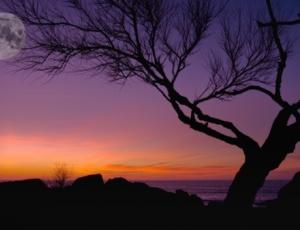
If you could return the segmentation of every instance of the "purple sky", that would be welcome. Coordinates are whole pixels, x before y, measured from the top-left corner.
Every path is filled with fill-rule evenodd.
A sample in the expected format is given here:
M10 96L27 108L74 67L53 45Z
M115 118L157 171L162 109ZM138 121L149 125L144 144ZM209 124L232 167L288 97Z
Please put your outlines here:
M107 177L118 175L136 179L231 179L243 160L243 155L239 149L205 136L190 129L179 121L168 103L152 88L136 80L128 81L124 86L108 82L102 74L97 77L91 77L87 74L71 73L64 73L46 84L42 73L15 72L4 61L0 65L0 178L49 177L55 163L66 163L73 170L74 175L86 173L101 172ZM229 102L212 102L204 106L205 110L222 118L234 121L237 126L261 143L266 136L278 108L270 99L256 93L248 93ZM181 91L192 97L198 93L203 81L207 75L203 61L209 49L203 45L203 51L190 60L191 66L184 72L184 76L178 85ZM294 52L288 62L288 66L284 79L283 92L287 99L300 99L299 48L296 44ZM271 174L270 178L290 178L300 167L300 150L298 146L294 154L290 155L279 170ZM287 5L300 10L300 2L290 0Z

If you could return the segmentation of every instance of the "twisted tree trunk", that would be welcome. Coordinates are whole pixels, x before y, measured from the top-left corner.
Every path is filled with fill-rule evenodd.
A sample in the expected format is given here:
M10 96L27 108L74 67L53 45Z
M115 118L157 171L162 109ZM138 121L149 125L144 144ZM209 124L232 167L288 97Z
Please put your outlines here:
M273 170L279 167L289 153L294 152L296 144L300 139L300 125L299 120L288 126L288 121L291 115L291 111L287 109L283 109L278 114L274 121L269 135L264 144L260 147L257 143L252 140L247 140L248 142L243 148L245 156L245 161L244 163L236 175L230 187L225 200L225 204L231 207L243 207L248 208L252 206L255 200L256 195L258 191L263 185L268 174Z
M247 162L245 162L240 169L236 175L230 187L225 200L225 204L230 207L240 207L247 208L251 207L255 200L256 195L259 189L263 186L264 182L270 171L266 168Z

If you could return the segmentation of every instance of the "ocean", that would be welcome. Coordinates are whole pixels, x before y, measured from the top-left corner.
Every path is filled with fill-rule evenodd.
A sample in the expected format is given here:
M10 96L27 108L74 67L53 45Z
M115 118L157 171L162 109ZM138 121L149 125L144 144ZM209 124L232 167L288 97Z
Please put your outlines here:
M194 194L202 198L205 202L210 201L219 201L224 200L229 187L232 181L218 180L197 180L193 181L143 181L150 186L161 188L170 192L174 192L178 189L182 189L190 194ZM282 180L268 180L260 190L257 195L255 204L260 202L268 200L275 199L280 188L289 182L288 181Z

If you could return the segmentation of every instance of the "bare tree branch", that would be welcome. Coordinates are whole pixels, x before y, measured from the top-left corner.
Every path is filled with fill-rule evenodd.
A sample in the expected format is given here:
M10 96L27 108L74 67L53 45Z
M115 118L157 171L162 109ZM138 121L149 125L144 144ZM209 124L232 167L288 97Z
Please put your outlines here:
M287 54L286 50L283 47L282 41L281 40L279 36L279 33L277 21L274 14L271 3L271 0L266 0L268 11L269 15L271 19L271 26L273 34L274 39L278 50L279 52L279 56L280 60L278 63L277 72L275 89L275 93L276 97L281 98L281 88L282 78L283 72L286 66Z
M205 90L195 101L196 104L215 98L222 100L226 100L234 96L251 90L255 90L263 93L275 100L274 94L262 85L269 85L271 81L271 75L276 68L277 58L273 36L269 29L262 30L256 27L253 21L253 16L246 19L242 18L242 13L240 10L236 15L237 18L233 19L228 17L222 19L221 25L222 31L221 47L224 52L224 58L218 54L213 53L210 60L211 78L209 84Z

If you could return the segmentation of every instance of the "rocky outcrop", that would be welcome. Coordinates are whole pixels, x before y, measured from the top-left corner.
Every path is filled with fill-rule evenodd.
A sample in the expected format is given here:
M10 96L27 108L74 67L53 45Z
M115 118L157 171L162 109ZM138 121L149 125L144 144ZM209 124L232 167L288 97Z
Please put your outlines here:
M289 182L279 190L277 199L263 202L262 205L267 207L274 208L280 208L290 209L299 208L300 206L300 172L297 172L294 176L290 182Z
M83 176L74 181L71 186L57 189L53 188L48 188L42 180L36 179L0 183L0 194L2 199L23 201L34 203L40 203L40 201L50 205L54 203L58 204L63 203L80 203L99 204L124 206L139 205L161 205L174 206L191 205L199 207L203 206L202 200L195 195L191 195L184 191L180 190L176 191L176 193L164 191L163 189L148 186L147 184L139 182L131 182L123 178L119 178L109 179L105 184L102 177L99 173L93 175Z
M278 193L278 197L275 203L275 204L280 206L299 207L300 203L300 172L297 172L294 176L291 181L282 188L280 190Z
M286 185L282 188L280 190L278 194L278 198L281 199L300 199L300 172L297 172L294 176L292 180Z
M117 178L109 179L105 184L106 188L113 189L127 188L131 183L127 180L125 178L119 177Z
M32 204L33 203L42 201L47 199L46 194L48 190L47 186L42 180L38 179L28 179L26 180L14 181L4 182L0 183L0 202L1 204L5 203L9 204L18 203L18 204L23 203L28 203Z
M47 187L45 183L42 180L38 179L26 179L28 180L11 181L5 182L1 182L0 185L0 192L14 192L21 193L34 192L43 191L47 189Z
M93 174L95 175L90 175L77 178L74 182L73 182L71 187L74 189L83 191L93 191L95 192L103 188L104 184L104 182L101 174Z
M195 195L191 195L179 189L176 193L168 192L162 189L148 186L147 184L139 182L130 182L123 178L115 178L107 181L105 185L105 192L106 198L112 202L133 203L139 203L162 204L173 204L171 205L194 204L199 206L203 206L203 203L201 199Z

